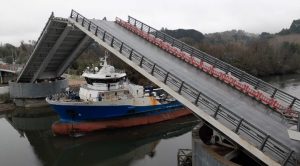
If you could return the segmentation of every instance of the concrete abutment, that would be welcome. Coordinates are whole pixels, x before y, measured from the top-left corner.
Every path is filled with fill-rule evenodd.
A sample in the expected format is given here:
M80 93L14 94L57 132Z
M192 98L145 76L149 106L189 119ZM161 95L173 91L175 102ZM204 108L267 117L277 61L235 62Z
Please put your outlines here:
M45 98L50 95L62 92L68 87L68 80L64 78L60 78L53 81L47 81L31 83L25 83L9 82L9 88L10 98L13 99L14 103L18 106L23 107L37 107L47 105L46 101L45 103Z

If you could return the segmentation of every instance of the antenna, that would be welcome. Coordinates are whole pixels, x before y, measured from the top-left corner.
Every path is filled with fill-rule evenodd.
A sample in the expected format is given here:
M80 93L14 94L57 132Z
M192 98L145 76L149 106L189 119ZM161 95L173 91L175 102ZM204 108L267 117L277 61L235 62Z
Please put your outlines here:
M100 58L100 62L101 62L103 63L99 65L101 66L107 66L107 58L109 57L109 53L106 49L105 51L105 55L104 58Z
M106 58L109 57L110 54L109 53L106 49L105 52L105 56Z

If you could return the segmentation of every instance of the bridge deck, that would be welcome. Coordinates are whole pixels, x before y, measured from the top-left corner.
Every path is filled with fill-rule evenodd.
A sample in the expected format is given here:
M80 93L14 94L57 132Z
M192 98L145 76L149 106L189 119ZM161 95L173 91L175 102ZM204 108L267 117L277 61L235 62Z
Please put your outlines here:
M270 109L239 92L211 77L190 65L164 51L152 44L113 22L92 19L93 22L102 28L127 44L157 64L163 67L170 72L176 75L187 83L191 85L212 98L256 126L261 128L265 132L281 142L283 142L289 147L298 152L300 151L300 144L296 141L289 139L287 131L288 124L279 117L278 114L274 113Z
M36 45L32 54L18 77L17 82L34 82L39 79L51 79L61 76L73 60L80 55L86 47L90 45L91 41L89 37L87 36L77 28L74 27L68 23L67 19L58 18L51 15Z

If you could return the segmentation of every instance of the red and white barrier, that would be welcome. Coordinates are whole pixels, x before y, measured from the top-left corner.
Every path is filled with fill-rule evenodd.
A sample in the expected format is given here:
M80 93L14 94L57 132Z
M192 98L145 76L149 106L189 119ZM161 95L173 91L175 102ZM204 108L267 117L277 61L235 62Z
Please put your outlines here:
M219 69L214 67L214 66L203 61L202 60L192 56L176 47L172 46L171 44L153 36L153 35L141 30L135 26L116 17L116 23L129 30L141 37L147 40L151 43L159 47L169 53L187 62L218 79L231 86L245 94L256 99L264 104L269 106L283 115L290 118L297 118L298 114L288 106L284 106L283 103L278 100L273 98L266 93L260 90L255 89L252 85L248 84L249 83L242 82L237 78L233 76L229 73L225 73L225 72Z

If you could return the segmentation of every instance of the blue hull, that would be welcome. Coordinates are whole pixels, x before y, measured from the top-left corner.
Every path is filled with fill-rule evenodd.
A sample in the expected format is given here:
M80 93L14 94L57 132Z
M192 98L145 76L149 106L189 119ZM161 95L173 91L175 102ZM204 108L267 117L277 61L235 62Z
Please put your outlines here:
M85 121L98 120L115 119L133 117L143 116L156 115L173 111L183 107L183 105L176 101L167 104L155 105L144 106L120 105L103 106L83 105L69 105L51 104L51 105L55 111L59 114L61 120L66 122L71 121Z

